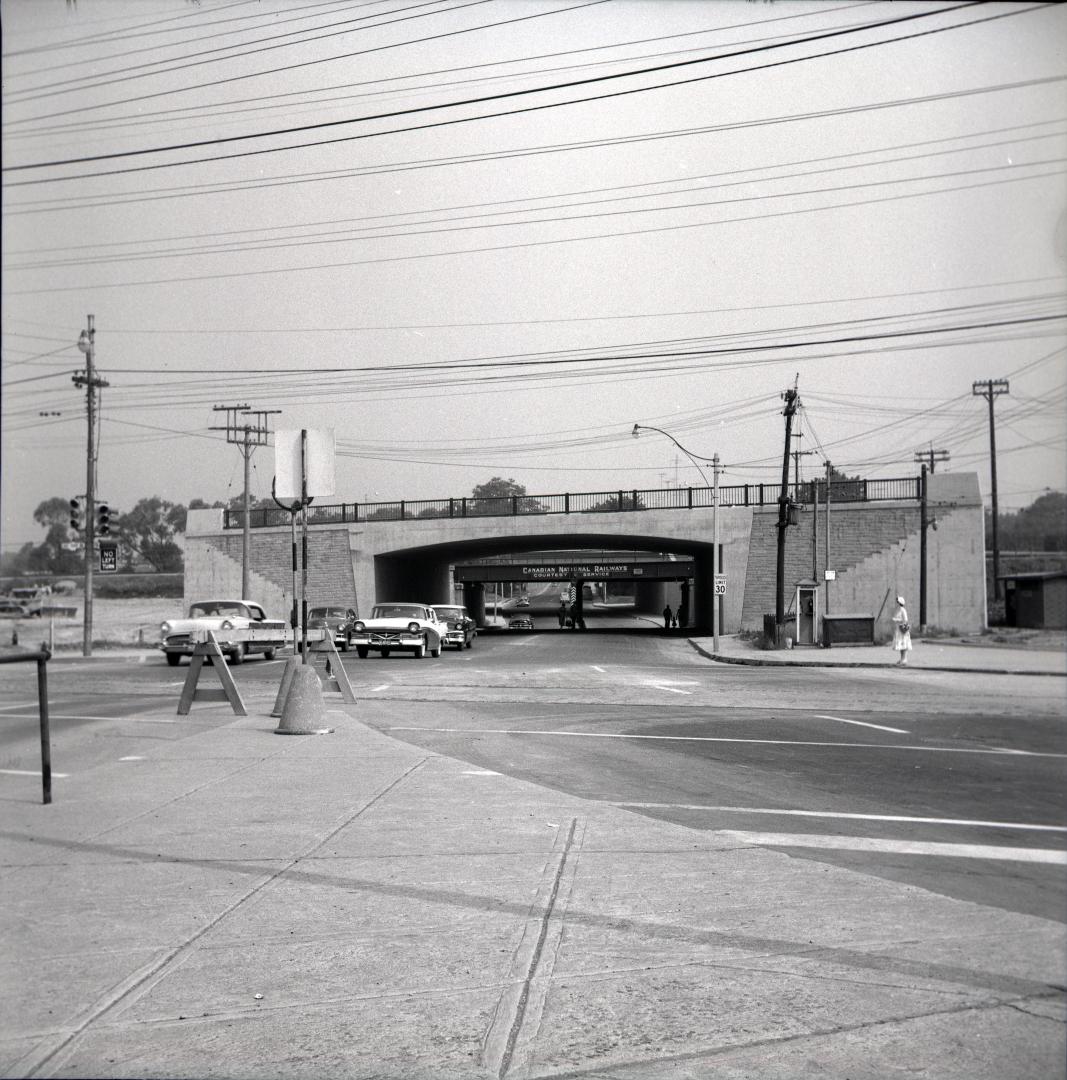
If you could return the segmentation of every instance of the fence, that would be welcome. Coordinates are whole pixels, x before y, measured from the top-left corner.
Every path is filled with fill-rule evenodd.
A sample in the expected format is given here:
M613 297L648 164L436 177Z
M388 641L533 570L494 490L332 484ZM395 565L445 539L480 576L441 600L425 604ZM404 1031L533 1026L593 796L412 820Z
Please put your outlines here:
M714 491L709 487L670 488L658 489L622 489L609 491L539 495L519 495L487 498L459 497L431 500L403 500L388 502L334 504L308 507L308 520L311 525L361 523L379 521L562 514L681 509L704 509L713 507ZM830 485L831 503L919 500L920 478L833 481ZM757 483L719 487L720 507L757 507L777 505L782 485ZM798 504L825 503L827 482L817 480L789 486L789 495ZM290 524L289 511L274 507L249 510L249 528L275 527ZM245 511L228 509L224 513L224 529L243 529Z

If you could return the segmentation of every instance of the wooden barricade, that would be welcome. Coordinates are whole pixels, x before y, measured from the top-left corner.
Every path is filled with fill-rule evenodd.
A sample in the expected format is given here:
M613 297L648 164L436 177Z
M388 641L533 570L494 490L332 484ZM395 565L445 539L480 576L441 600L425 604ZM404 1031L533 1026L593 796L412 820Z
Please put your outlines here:
M357 699L347 674L343 666L331 632L327 629L320 640L313 643L309 641L308 648L309 658L316 667L320 658L324 659L325 673L318 673L325 692L329 692L335 689L339 692L343 701L347 703L356 703Z
M213 631L207 631L207 640L196 644L177 710L177 715L188 715L194 701L228 701L237 716L247 716L247 711ZM222 684L221 688L208 688L198 689L198 681L207 657L211 659L213 668Z

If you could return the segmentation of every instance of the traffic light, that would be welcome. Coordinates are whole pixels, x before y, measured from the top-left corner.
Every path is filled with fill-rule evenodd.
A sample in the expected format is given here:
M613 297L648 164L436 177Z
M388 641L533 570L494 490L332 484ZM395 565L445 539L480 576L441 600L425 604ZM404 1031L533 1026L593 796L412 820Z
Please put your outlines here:
M81 514L82 510L80 501L77 497L69 500L70 514L70 527L75 531L80 531L81 527Z
M110 511L109 506L105 503L100 503L97 508L97 527L96 532L98 536L105 536L110 534Z

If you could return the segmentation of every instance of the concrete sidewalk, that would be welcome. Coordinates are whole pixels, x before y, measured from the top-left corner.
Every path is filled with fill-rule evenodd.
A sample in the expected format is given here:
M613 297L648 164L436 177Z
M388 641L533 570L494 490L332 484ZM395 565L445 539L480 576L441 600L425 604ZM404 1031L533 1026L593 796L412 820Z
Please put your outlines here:
M1001 645L987 645L913 637L913 648L908 656L907 668L955 672L1067 676L1067 651L1052 649L1020 648ZM888 645L838 645L828 648L813 646L799 646L791 649L763 650L752 640L732 635L720 635L718 653L714 648L713 636L691 637L692 643L705 655L720 662L772 666L780 665L838 667L897 667L898 654Z
M37 783L5 800L0 837L4 909L0 1070L5 1077L165 1077L644 1078L880 1078L896 1073L976 1080L1062 1076L1064 1057L1064 926L760 848L727 833L692 830L507 778L385 737L358 721L374 703L331 708L332 735L276 737L271 692L242 690L251 715L233 719L224 706L195 704L190 718L159 707L110 724L110 733L155 731L158 747L142 759L116 761L55 781L53 804L42 807ZM208 715L224 722L193 734L193 721Z

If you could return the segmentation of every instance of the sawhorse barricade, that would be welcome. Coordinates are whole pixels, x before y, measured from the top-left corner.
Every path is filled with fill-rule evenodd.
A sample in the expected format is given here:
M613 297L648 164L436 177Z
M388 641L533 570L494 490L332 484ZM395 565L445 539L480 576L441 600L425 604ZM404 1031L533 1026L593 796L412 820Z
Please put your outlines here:
M247 710L227 665L224 655L212 631L206 631L206 640L196 644L177 710L177 715L188 715L194 701L228 701L237 716L247 716ZM208 688L198 689L198 681L205 662L210 657L212 666L222 684L221 688Z
M338 652L332 634L329 630L325 630L318 641L312 642L309 637L308 648L309 658L313 664L320 658L325 657L325 675L319 674L325 691L332 691L334 685L345 703L356 703L357 699Z

